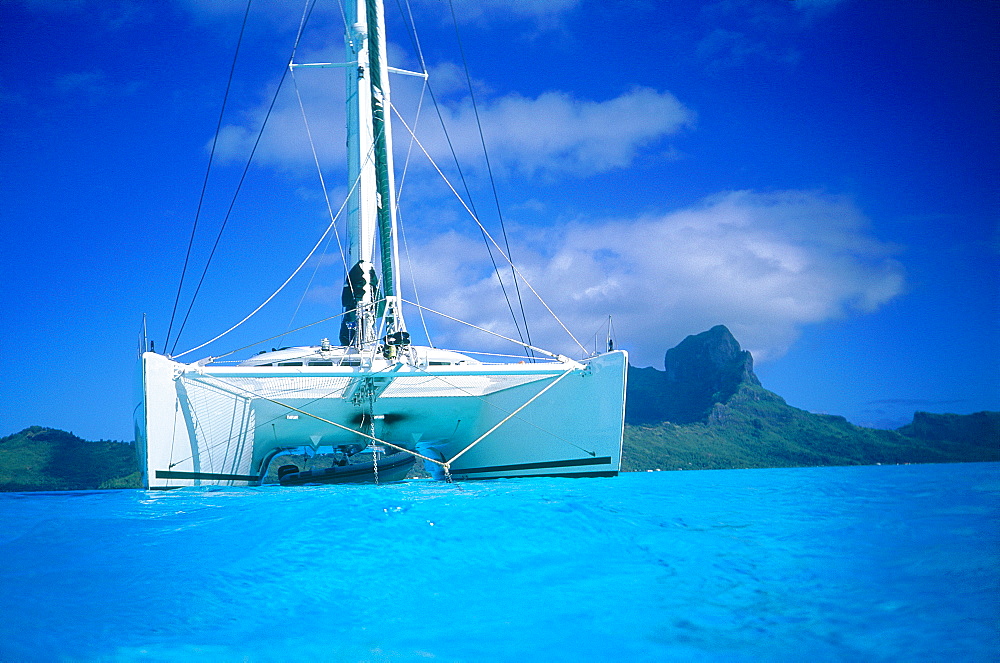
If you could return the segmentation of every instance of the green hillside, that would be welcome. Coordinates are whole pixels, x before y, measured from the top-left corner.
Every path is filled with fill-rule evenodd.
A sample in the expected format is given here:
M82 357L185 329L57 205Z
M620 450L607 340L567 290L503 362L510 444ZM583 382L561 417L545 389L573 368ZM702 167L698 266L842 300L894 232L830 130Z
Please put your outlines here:
M781 397L763 388L753 371L753 360L723 325L687 338L665 354L665 370L630 367L622 470L749 468L947 462L1000 461L1000 412L983 412L970 415L915 413L914 422L895 431L861 428L838 416L813 414L787 405Z
M68 432L35 426L0 439L0 491L70 490L139 487L139 476L134 445L106 440L94 442L86 441Z
M1000 461L1000 412L985 412L972 415L931 415L946 419L954 426L949 433L942 427L935 438L913 435L911 425L895 431L872 429L855 426L842 417L814 414L789 406L779 397L758 386L744 385L724 403L717 403L704 421L685 424L665 423L626 426L622 469L626 471L690 469L714 469L953 462ZM972 428L972 419L980 433L972 438L963 436L963 429ZM925 417L927 413L917 413L916 418Z

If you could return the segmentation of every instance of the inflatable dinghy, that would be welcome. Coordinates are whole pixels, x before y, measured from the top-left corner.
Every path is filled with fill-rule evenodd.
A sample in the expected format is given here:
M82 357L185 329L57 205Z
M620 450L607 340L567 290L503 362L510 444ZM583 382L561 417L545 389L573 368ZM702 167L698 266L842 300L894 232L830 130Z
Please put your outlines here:
M296 465L286 465L279 468L278 473L279 483L284 486L290 486L310 484L371 483L376 483L375 463L371 461L334 466L326 469L300 471ZM415 462L415 457L409 453L398 452L379 458L377 465L378 469L377 482L383 483L403 480Z

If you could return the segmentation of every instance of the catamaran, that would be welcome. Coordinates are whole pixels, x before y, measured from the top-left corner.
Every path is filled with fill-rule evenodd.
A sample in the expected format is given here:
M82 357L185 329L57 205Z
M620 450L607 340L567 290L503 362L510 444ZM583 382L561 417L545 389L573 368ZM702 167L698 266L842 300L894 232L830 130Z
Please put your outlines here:
M141 400L136 409L136 444L144 487L154 489L199 485L260 485L274 457L298 448L329 448L341 461L371 452L371 481L379 478L379 453L386 450L396 459L419 458L434 477L456 480L548 476L588 477L616 475L620 469L624 415L627 354L615 349L574 359L525 344L540 361L486 362L469 353L413 343L404 320L400 278L390 118L389 74L396 71L387 62L382 0L351 0L345 3L346 62L347 102L348 180L352 185L347 206L347 264L338 341L262 352L235 365L218 363L213 356L191 363L153 351L144 341L139 363ZM285 465L281 483L302 483L338 472L314 472ZM398 469L391 472L385 458L381 480L402 479ZM365 473L348 464L353 482ZM291 67L336 65L291 63ZM392 468L412 465L394 460Z

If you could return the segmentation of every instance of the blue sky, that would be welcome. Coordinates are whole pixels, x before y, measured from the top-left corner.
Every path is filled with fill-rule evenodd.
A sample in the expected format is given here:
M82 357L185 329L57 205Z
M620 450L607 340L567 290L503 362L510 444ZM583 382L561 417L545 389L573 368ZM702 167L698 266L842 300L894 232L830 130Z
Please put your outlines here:
M513 256L525 276L585 346L593 344L609 314L635 365L662 367L663 353L687 336L724 323L753 355L763 384L799 408L843 415L862 425L901 426L918 410L965 413L1000 408L998 244L1000 124L1000 4L985 1L737 0L707 1L488 0L454 5ZM162 349L245 4L235 0L145 2L8 0L0 4L0 176L3 180L0 329L0 436L36 423L66 429L88 438L130 439L137 335L145 312L149 334ZM292 87L287 80L176 352L208 340L255 309L297 266L330 222ZM410 158L399 204L407 239L404 284L413 277L423 304L506 333L515 333L478 231L425 160ZM248 22L191 258L198 278L293 43L302 8L255 0ZM447 2L411 0L430 80L483 222L497 236L499 225ZM258 340L339 312L340 258L333 242L259 316L190 360L250 345L242 356L274 344ZM337 70L298 70L295 81L306 108L334 211L344 196L342 77ZM315 10L296 60L341 60L341 15L335 4ZM534 343L568 353L576 348L539 305L526 301ZM445 171L454 176L433 108L425 95L415 133ZM387 3L393 63L413 70L420 65L393 0ZM430 320L434 342L459 349L513 349ZM419 80L395 77L393 102L410 124L420 101ZM290 335L281 344L314 344L337 333L335 324ZM398 177L410 145L404 126L394 126Z

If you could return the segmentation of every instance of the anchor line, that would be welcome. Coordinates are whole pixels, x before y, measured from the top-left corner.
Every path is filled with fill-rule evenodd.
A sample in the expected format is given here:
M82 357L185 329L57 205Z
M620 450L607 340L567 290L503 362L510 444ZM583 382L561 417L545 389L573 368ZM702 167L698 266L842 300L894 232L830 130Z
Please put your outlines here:
M376 398L373 387L370 382L366 390L368 417L368 428L372 437L375 438L375 429L374 406ZM372 452L374 479L375 484L379 485L378 460L379 450L373 443L372 446Z

